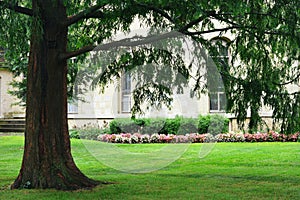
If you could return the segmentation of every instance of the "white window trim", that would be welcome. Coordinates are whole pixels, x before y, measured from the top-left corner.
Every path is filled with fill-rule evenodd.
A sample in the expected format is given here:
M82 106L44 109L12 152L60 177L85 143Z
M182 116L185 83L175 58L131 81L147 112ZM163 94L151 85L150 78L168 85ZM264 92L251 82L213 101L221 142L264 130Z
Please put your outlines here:
M78 103L68 103L68 114L78 114Z
M218 108L217 110L212 110L211 107L211 98L209 95L209 112L212 113L224 113L227 111L224 109L220 109L221 107L220 99L220 95L225 94L225 92L215 92L211 94L217 94L217 98Z
M127 74L123 74L121 78L120 96L120 113L122 114L126 114L131 113L132 93L131 95L132 85L132 80L130 75L130 88L123 89L124 79L126 75ZM126 98L128 101L129 106L129 110L125 110L123 105L123 101L124 103Z

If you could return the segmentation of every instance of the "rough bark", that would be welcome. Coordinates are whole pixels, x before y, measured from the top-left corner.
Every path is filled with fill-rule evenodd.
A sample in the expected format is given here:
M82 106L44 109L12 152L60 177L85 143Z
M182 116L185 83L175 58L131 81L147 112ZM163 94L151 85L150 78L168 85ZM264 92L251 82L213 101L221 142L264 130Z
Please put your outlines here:
M12 189L21 188L52 188L64 190L71 190L83 188L88 188L96 186L99 182L89 179L79 170L75 164L71 154L67 120L67 59L61 59L60 54L65 53L67 44L67 28L62 22L67 19L65 6L60 1L46 0L34 0L33 5L34 15L38 14L42 22L43 32L33 29L31 40L30 58L28 67L26 124L24 154L21 169L17 178L11 187Z

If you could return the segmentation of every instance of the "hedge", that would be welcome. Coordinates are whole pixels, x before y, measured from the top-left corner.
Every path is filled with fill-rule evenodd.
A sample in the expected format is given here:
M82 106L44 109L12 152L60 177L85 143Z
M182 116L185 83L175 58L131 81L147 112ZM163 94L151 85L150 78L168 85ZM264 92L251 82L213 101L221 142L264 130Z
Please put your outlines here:
M228 126L229 120L223 116L217 115L213 115L201 116L201 115L197 118L186 118L177 116L171 119L157 118L144 118L132 120L128 118L121 118L115 119L111 122L109 127L110 129L110 133L116 134L125 133L130 133L153 134L155 133L168 135L169 134L179 135L183 135L187 133L200 133L198 134L210 133L214 135L221 133L225 133L228 132Z

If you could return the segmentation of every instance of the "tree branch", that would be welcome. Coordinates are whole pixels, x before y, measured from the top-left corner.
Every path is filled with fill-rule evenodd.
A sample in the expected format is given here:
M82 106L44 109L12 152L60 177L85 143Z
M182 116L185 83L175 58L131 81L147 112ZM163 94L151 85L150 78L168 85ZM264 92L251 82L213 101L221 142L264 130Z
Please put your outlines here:
M216 13L215 11L211 11L206 13L205 14L198 18L192 21L180 29L179 32L183 32L188 30L188 29L201 22L207 17L215 15Z
M117 47L135 47L141 45L151 44L151 43L167 39L172 38L181 37L181 35L179 32L175 31L171 31L171 32L164 33L159 35L148 36L144 37L139 36L135 36L131 38L126 38L121 40L115 41L97 46L95 49L96 51L103 50L108 50Z
M230 27L222 28L209 30L201 31L192 32L184 31L181 33L192 36L193 35L198 35L210 33L217 32L226 31L228 30L242 28L239 26L232 26Z
M69 26L83 19L92 18L99 18L103 17L103 13L98 10L104 6L105 5L95 5L91 7L82 11L75 15L68 17L68 18L65 24L67 26Z
M85 46L77 50L69 52L67 52L63 54L61 54L60 59L68 59L74 57L76 57L82 54L92 51L96 46L94 45L88 45L86 46Z
M165 11L154 6L141 3L137 2L133 2L137 5L143 8L146 8L151 10L159 14L167 19L172 23L175 23L174 19L167 13Z
M61 53L60 59L67 59L78 56L85 53L89 52L93 50L97 51L102 50L107 50L118 47L133 47L141 45L151 44L151 43L170 38L180 37L182 35L178 32L176 31L172 31L170 32L158 35L142 37L143 36L135 36L131 38L126 38L121 40L99 45L98 46L90 45L83 47L82 48L75 51L69 52L62 54Z
M101 11L97 11L95 12L90 14L85 17L87 18L103 18L104 16L103 12Z
M278 83L272 82L275 83L277 85L281 86L290 84L295 82L299 80L300 76L300 72L299 74L296 74L298 75L289 81L282 83Z
M14 11L18 13L24 14L29 16L33 16L33 10L31 9L19 6L16 4L8 3L1 1L0 2L0 7L1 7Z

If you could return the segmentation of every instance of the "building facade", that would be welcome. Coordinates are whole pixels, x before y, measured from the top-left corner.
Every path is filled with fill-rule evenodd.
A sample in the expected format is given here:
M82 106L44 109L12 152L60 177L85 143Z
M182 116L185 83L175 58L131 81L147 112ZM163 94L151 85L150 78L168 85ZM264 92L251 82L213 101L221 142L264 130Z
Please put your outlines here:
M87 91L83 96L84 101L73 101L68 104L68 109L69 127L97 126L102 127L106 126L112 119L117 118L131 117L130 111L133 102L132 95L131 95L134 88L134 83L130 74L128 73L123 75L121 79L114 82L114 84L109 84L106 88L104 93L100 93L99 89L91 90ZM215 114L223 115L231 119L229 127L229 131L238 131L239 129L234 115L225 113L226 107L226 96L224 90L224 86L221 84L216 86L216 90L207 94L203 94L198 98L191 98L189 91L192 89L187 86L184 90L188 91L182 94L175 94L173 102L170 109L163 107L160 109L152 108L148 109L142 117L159 117L172 118L176 116L180 116L196 118L200 115ZM0 58L2 65L0 69L0 118L16 118L25 117L25 108L13 104L17 102L17 99L7 92L12 89L10 83L13 79L12 73L5 67L3 58ZM221 45L219 49L219 54L217 60L228 62L230 58L230 52L226 45L227 42L230 41L229 37L217 37L217 35L210 35L211 40L212 42L219 41ZM261 110L261 115L269 126L271 125L272 117L272 111L266 108Z

